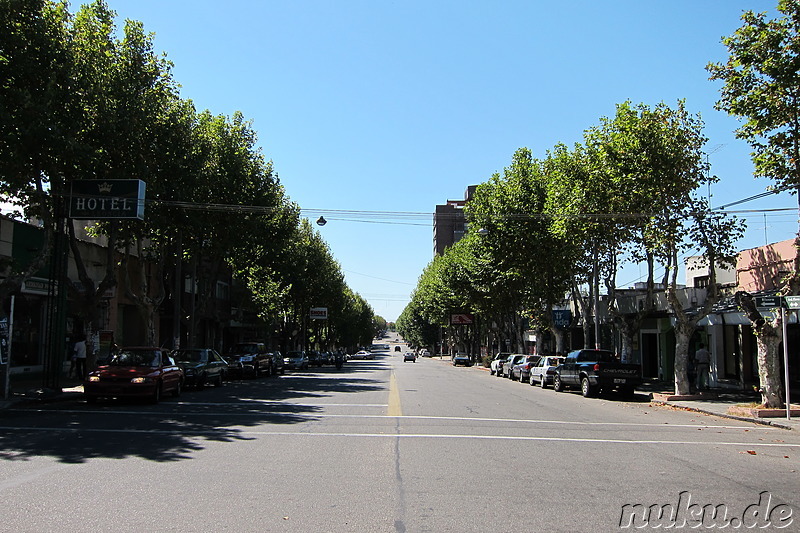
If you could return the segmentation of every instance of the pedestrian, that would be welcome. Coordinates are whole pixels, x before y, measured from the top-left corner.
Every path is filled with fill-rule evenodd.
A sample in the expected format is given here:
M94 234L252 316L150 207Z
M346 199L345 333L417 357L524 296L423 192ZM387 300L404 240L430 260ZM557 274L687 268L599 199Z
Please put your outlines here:
M71 338L67 338L67 357L70 362L68 373L68 378L73 380L75 373L75 354L74 343Z
M75 363L75 375L76 379L84 380L86 377L86 362L87 352L86 339L85 335L80 335L75 345L74 351Z
M695 363L696 381L696 388L698 392L708 387L709 383L710 356L710 352L706 350L704 344L700 342L699 348L695 353L694 359Z

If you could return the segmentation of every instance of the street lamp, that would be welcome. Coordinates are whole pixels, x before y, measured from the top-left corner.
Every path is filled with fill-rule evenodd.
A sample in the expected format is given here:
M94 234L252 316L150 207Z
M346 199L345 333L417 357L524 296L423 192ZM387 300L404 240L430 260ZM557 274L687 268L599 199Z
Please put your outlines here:
M323 226L327 224L327 220L323 217L325 216L320 216L318 220L317 218L316 224L320 226Z

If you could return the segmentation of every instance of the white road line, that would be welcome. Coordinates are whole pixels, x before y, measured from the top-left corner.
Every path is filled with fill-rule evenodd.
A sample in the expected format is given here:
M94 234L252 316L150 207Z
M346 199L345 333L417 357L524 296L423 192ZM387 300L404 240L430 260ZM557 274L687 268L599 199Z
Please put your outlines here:
M492 435L456 434L406 434L384 433L321 433L299 432L242 431L235 430L236 436L287 436L357 438L423 439L451 439L534 441L588 443L664 445L697 445L772 448L800 448L800 444L755 442L736 442L653 440L639 440L549 437ZM102 433L117 433L151 435L174 435L189 438L184 431L123 429L36 427L35 428L0 426L2 430L37 432ZM223 431L193 431L191 437L210 436L217 436L221 433L231 433L235 431L230 429Z
M306 415L317 418L354 418L377 419L428 420L482 422L496 423L500 422L529 424L542 424L588 426L598 427L605 426L624 427L728 429L735 430L745 429L783 432L786 431L772 426L750 425L729 425L649 423L606 422L570 421L538 419L521 419L466 417L425 416L405 415L398 416L388 415L350 414L337 414L306 412L289 412L274 411L254 412L250 411L236 412L199 412L136 411L108 410L58 410L57 413L82 414L107 414L183 416L227 416L231 415L244 416L289 416ZM326 404L297 404L291 403L283 404L277 403L273 405L314 407ZM18 411L31 412L55 412L50 410L36 409L25 409ZM387 407L387 404L361 404L361 406L376 407ZM243 404L209 404L207 405L238 406Z

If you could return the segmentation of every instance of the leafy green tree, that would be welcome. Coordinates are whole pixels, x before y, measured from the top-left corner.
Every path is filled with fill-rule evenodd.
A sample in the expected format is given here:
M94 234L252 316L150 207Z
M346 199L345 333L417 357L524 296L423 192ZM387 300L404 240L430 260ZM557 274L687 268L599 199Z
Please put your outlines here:
M800 60L800 0L779 0L776 7L782 16L768 21L765 13L744 12L742 26L722 41L728 49L729 57L726 63L711 63L707 66L711 80L721 80L724 84L716 107L744 121L736 131L736 136L751 143L755 175L772 180L776 190L797 190L800 185L800 72L797 65ZM777 350L778 343L776 339L759 339L759 352L758 356L763 404L769 407L783 407L782 383L778 374L770 371L780 356ZM793 272L786 278L783 292L800 295L800 232L798 232ZM754 322L754 327L762 336L779 336L780 329Z
M49 258L56 226L56 207L65 192L63 176L70 159L65 156L71 143L70 133L75 131L71 56L70 16L66 3L47 0L1 0L0 5L0 74L0 151L0 196L17 207L17 216L40 220L44 233L43 245L30 264L8 264L10 269L0 285L0 301L19 288L22 282L41 269Z

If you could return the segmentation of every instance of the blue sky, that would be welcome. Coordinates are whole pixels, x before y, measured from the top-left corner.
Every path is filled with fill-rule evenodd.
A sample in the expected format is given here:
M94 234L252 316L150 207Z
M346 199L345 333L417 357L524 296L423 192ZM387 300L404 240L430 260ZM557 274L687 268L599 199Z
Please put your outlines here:
M712 205L719 206L763 192L770 182L753 178L748 145L734 138L737 120L713 109L721 84L709 81L705 65L728 57L720 39L740 26L743 9L775 13L776 0L741 0L473 1L407 0L403 1L107 0L120 18L139 20L155 37L156 49L167 54L184 98L193 99L197 108L228 115L238 110L252 120L265 156L271 160L289 196L314 220L322 213L329 222L320 231L346 275L348 285L367 299L379 315L392 321L402 312L422 270L433 259L432 216L435 205L463 197L466 186L482 182L508 165L516 148L529 147L538 158L558 143L572 144L626 99L651 105L685 99L689 110L703 117L712 172L722 180L711 189ZM797 229L797 212L764 215L763 209L797 207L797 198L782 194L736 207L754 211L747 214L748 230L741 249L792 238ZM336 210L420 213L406 218L378 213L337 214ZM631 285L639 276L634 266L619 279L621 286Z

